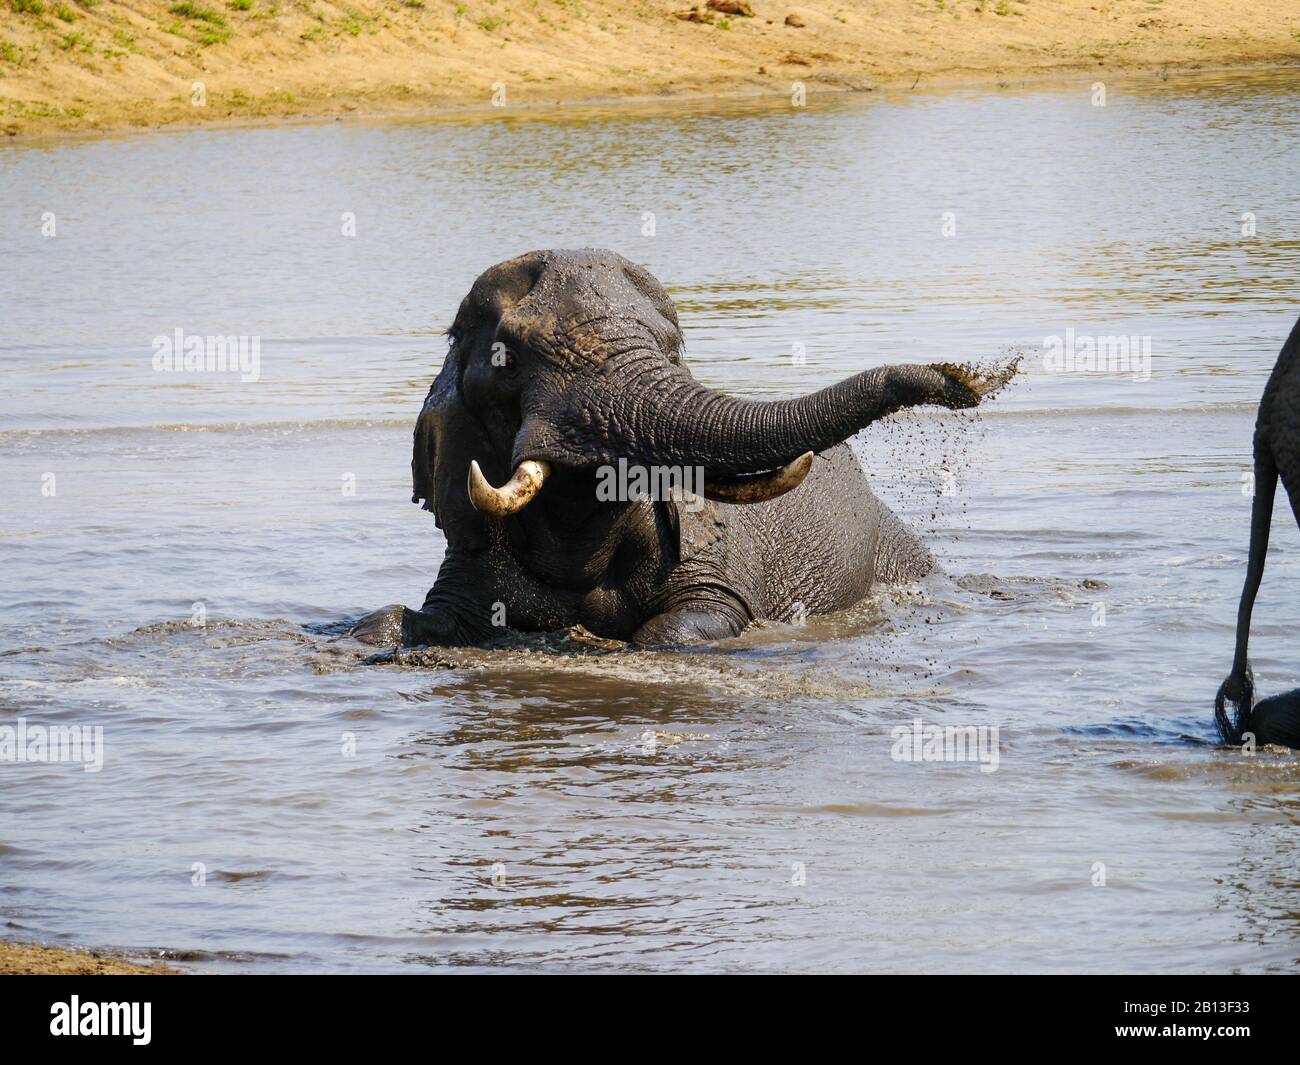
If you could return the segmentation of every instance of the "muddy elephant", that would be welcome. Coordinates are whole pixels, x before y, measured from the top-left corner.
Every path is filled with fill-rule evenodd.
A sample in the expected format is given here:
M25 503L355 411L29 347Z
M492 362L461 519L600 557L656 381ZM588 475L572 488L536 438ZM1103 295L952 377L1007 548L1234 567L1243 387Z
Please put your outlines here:
M803 398L763 402L731 397L700 385L683 362L683 335L667 291L644 269L609 251L536 251L494 266L477 278L449 330L449 354L425 401L414 432L413 499L432 511L448 542L440 570L420 609L390 606L365 616L351 631L367 643L460 645L488 643L508 629L540 632L580 625L595 635L653 647L729 638L757 619L788 620L840 610L864 598L876 583L919 579L934 567L927 547L874 494L846 439L867 425L905 407L926 404L968 409L1003 387L1015 372L1011 365L985 370L948 364L887 366L865 371Z
M1261 399L1254 436L1255 495L1253 504L1247 575L1239 605L1233 666L1216 697L1215 718L1221 737L1226 744L1240 745L1247 734L1253 734L1256 743L1300 747L1300 688L1254 704L1253 677L1248 662L1248 645L1252 611L1265 568L1277 483L1280 478L1287 491L1294 515L1300 524L1300 321L1298 319L1281 351ZM1234 706L1231 720L1227 712L1229 702Z

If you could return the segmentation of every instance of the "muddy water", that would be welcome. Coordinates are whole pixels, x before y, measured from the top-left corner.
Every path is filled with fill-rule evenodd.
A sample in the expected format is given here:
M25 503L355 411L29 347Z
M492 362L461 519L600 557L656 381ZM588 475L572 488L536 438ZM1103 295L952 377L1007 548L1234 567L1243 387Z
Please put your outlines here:
M1092 106L1091 80L1048 88L815 99L805 111L763 104L152 135L0 148L1 538L0 724L102 726L103 767L0 763L0 912L5 937L162 951L197 970L665 969L937 971L1294 970L1300 957L1300 762L1278 751L1247 758L1212 746L1210 701L1226 669L1245 553L1252 408L1293 317L1300 269L1297 76L1272 74L1110 82L1105 108ZM410 425L445 349L440 334L479 269L532 246L611 246L656 272L677 298L698 377L747 396L793 394L887 361L1028 355L1026 376L987 414L911 414L862 433L856 444L880 491L932 541L947 574L802 628L771 627L692 653L643 654L562 635L493 651L446 651L370 667L329 626L387 601L419 602L444 549L430 517L408 502ZM1300 685L1300 542L1283 506L1256 623L1253 657L1263 693ZM154 372L152 342L175 331L260 337L258 377ZM1043 340L1067 332L1149 338L1151 372L1049 372ZM999 727L993 763L897 761L891 729L912 724Z

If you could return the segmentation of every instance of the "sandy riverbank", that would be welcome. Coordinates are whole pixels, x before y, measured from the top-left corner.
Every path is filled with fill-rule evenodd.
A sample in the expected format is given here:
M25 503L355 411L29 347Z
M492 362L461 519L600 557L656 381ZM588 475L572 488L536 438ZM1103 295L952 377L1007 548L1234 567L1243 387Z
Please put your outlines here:
M1081 70L1105 72L1300 62L1300 8L1291 0L883 0L867 3L845 0L711 0L726 11L679 0L185 0L0 0L0 130L12 135L337 114L409 114L503 103L508 107L613 97L765 92L787 95L795 81L817 89L859 89L885 83L1032 76Z
M93 951L73 950L0 941L0 975L154 975L173 974L177 971L163 964L141 965L112 954Z

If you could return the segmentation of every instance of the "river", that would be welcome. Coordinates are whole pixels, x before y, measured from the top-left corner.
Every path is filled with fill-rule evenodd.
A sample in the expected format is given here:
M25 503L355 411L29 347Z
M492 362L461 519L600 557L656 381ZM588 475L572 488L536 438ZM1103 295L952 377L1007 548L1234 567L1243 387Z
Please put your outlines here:
M0 494L1 724L102 726L102 765L0 763L0 915L6 939L126 948L197 971L1291 971L1300 966L1300 762L1294 753L1225 751L1214 744L1212 697L1227 671L1247 547L1253 408L1300 307L1300 74L1266 71L1107 80L1103 107L1090 78L1052 84L743 101L128 135L0 145ZM709 385L752 397L794 395L884 362L1026 357L1016 384L980 413L907 412L854 440L879 493L929 539L946 572L832 618L752 630L737 640L689 652L637 653L549 638L498 651L449 651L424 668L365 665L338 623L391 601L419 605L444 550L430 515L410 504L410 433L459 301L481 269L533 247L609 247L648 267L675 297L694 373ZM1262 694L1300 686L1300 543L1282 497L1251 650ZM157 372L154 342L175 332L257 337L256 374ZM996 763L899 761L895 727L996 727ZM1054 338L1130 337L1130 363L1094 370L1049 360Z

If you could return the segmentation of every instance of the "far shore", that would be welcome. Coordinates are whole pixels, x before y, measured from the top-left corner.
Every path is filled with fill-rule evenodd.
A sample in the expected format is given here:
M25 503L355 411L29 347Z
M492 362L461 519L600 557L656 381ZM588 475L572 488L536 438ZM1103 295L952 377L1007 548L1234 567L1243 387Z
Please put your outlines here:
M461 103L416 108L353 110L338 114L328 110L218 116L135 125L67 129L55 128L0 136L0 143L57 142L125 134L174 133L206 129L229 130L320 125L337 122L467 121L504 117L503 112L487 103ZM601 95L513 104L507 114L515 119L548 119L563 115L579 116L583 113L608 113L613 109L649 113L700 107L712 110L717 104L786 104L786 94L751 88L720 88L711 92L685 91L651 96ZM885 79L866 90L829 85L816 87L817 96L830 97L866 92L913 95L996 88L1000 90L1035 90L1079 83L1088 71L1056 69L1017 76L1003 74L938 76L922 79ZM1300 63L1261 60L1226 66L1177 68L1168 66L1113 71L1108 86L1130 84L1135 80L1163 80L1191 75L1224 75L1300 70Z
M64 948L0 941L0 975L175 975L177 970L162 963L141 964L115 952Z
M0 0L0 132L16 137L361 117L388 118L485 113L536 114L562 107L746 97L790 100L819 93L928 89L974 83L1015 84L1083 75L1102 81L1114 75L1300 65L1300 8L1291 0L981 0L878 0L867 8L841 0L797 4L774 0L349 0L336 4L317 0Z

